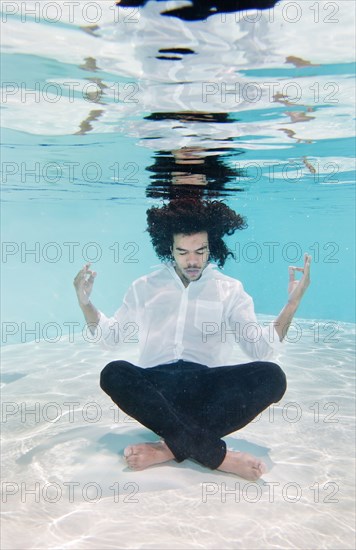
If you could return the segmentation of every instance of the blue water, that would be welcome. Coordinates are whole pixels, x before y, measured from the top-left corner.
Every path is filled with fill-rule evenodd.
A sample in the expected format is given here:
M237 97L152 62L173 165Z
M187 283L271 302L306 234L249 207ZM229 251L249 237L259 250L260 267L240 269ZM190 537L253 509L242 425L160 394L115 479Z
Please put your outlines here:
M39 22L14 46L4 41L3 68L2 193L2 271L3 275L2 318L6 324L2 344L38 339L35 324L59 323L58 331L67 332L62 323L82 322L70 283L74 275L85 261L92 260L100 275L96 282L95 301L100 308L111 313L118 305L129 283L158 263L150 247L145 228L145 210L151 205L160 203L160 190L152 196L152 169L159 150L170 156L174 147L190 145L207 149L210 156L217 157L232 171L217 196L248 218L248 229L227 240L237 256L226 263L225 272L242 280L247 290L254 297L257 313L277 314L286 301L288 265L301 264L304 251L313 256L312 284L297 314L304 318L354 322L354 287L354 139L351 131L354 107L350 89L354 67L350 61L328 62L327 56L312 67L295 67L274 61L272 67L263 67L266 61L260 53L250 68L236 62L234 86L229 82L227 89L267 82L268 100L244 102L237 109L232 94L222 97L222 80L211 80L207 68L199 74L199 55L196 56L196 81L213 82L220 90L200 101L200 110L218 112L228 107L228 122L216 122L207 133L204 123L147 121L155 102L164 97L163 106L158 101L157 112L172 111L172 97L178 94L180 104L199 103L191 89L194 83L170 83L171 97L166 95L170 71L164 72L168 60L156 60L151 73L129 78L114 66L110 73L107 58L98 56L96 65L104 64L105 71L70 62L70 52L64 54L53 45L49 56L25 51L25 44L35 31L48 30L49 22ZM110 90L97 101L80 92L80 85L101 81ZM270 89L298 91L300 99L271 101ZM149 35L149 40L157 47L166 43L167 37ZM100 42L104 48L112 43L98 31L95 46ZM102 113L83 130L82 123L92 117L92 110ZM10 24L25 28L17 17L7 19L5 29ZM84 34L80 29L70 27L79 43ZM82 109L84 113L73 122L72 117ZM40 35L35 51L46 37ZM224 67L231 81L231 66ZM211 74L217 73L212 61ZM274 39L267 34L266 42Z
M44 2L2 3L2 41L1 220L2 240L1 315L3 367L3 460L6 497L3 501L6 524L2 538L3 548L220 548L354 549L353 505L355 288L354 95L354 15L349 2L281 1L274 10L253 13L256 24L244 14L213 15L206 21L187 22L159 15L164 2L150 2L141 10L117 10L112 0L106 0L100 4L98 21L83 16L83 1L70 17L66 3L56 2L44 13ZM274 407L274 418L267 412L228 442L243 449L270 453L275 466L256 487L238 480L240 501L222 498L222 487L236 489L235 478L207 471L189 461L140 472L128 472L118 454L124 441L145 440L153 435L128 425L124 415L114 419L111 403L97 385L101 367L114 357L83 338L84 323L71 281L84 263L90 260L98 273L93 294L93 303L108 315L116 311L130 282L158 265L146 230L146 210L179 192L193 177L195 193L223 201L247 218L249 228L226 239L236 258L228 260L223 272L241 280L253 298L259 318L271 320L287 302L288 265L301 265L304 251L313 256L311 282L278 359L288 378L288 389L283 401ZM96 482L104 491L96 503L80 491L70 503L64 485L76 481L80 489ZM50 484L64 490L56 504L42 490ZM95 403L102 414L95 424L83 414ZM187 154L196 159L189 176L180 161ZM21 484L30 489L37 483L41 493L38 499L19 490ZM203 484L220 489L207 499L202 498ZM138 487L137 500L131 503L126 482ZM119 482L121 500L113 502L111 486ZM49 21L54 5L61 7L59 20ZM266 492L269 483L276 484L275 499ZM74 405L74 418L67 414L68 403ZM302 492L300 500L294 499L296 487ZM39 14L20 14L26 8ZM262 497L253 501L256 489Z

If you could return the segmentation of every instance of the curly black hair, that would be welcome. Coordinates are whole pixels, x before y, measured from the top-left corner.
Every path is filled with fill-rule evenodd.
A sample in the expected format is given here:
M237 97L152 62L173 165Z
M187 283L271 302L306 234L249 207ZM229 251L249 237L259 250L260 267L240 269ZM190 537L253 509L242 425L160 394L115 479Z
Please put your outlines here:
M223 235L233 235L236 230L247 228L246 219L238 214L224 203L217 200L206 201L191 197L173 200L161 207L152 207L147 210L147 230L150 235L152 244L158 257L163 261L167 261L172 257L171 250L174 235L180 233L188 235L203 231L208 232L210 258L217 262L219 268L223 267L228 256L234 257L233 251L229 250L223 239Z

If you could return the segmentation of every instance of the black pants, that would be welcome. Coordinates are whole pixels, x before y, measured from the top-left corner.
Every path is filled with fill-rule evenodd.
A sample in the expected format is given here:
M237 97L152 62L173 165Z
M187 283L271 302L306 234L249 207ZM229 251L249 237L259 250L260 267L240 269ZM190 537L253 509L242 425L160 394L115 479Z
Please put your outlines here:
M280 367L272 362L253 362L245 364L212 368L198 364L180 360L174 363L148 368L141 368L124 361L113 361L102 370L100 383L101 387L112 399L120 409L164 439L178 462L190 458L212 469L216 469L223 462L226 452L226 443L220 438L245 426L272 403L281 400L286 388L286 378Z

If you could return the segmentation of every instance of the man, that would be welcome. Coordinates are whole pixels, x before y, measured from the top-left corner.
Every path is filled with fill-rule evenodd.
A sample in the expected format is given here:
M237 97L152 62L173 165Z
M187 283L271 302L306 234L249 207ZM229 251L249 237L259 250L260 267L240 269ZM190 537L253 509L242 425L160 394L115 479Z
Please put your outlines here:
M74 281L79 303L88 324L106 346L120 345L125 327L133 325L138 329L140 353L138 365L122 360L110 362L101 373L101 387L121 409L160 436L160 442L128 446L123 453L130 468L138 470L174 459L179 462L190 458L209 468L233 473L250 480L256 480L267 470L263 461L247 453L228 451L222 437L245 426L270 404L280 400L286 389L285 375L277 364L267 361L273 353L274 342L283 340L295 312L308 285L311 257L305 254L304 268L290 267L289 301L273 324L263 328L257 324L251 297L246 294L240 282L219 272L209 261L214 259L221 268L231 253L221 237L246 227L244 219L220 201L201 201L191 198L172 201L160 208L154 207L148 210L148 230L156 253L164 262L161 269L138 279L131 285L120 308L111 319L93 307L90 297L96 273L90 270L88 264L79 272ZM236 341L255 361L237 366L231 357L232 345ZM295 280L295 271L303 272L300 282Z

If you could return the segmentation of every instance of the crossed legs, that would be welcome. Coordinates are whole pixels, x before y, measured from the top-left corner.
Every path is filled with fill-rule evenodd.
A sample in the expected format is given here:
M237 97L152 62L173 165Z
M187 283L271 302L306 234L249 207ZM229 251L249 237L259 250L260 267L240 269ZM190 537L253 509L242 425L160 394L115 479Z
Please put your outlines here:
M257 479L265 470L263 462L251 455L226 451L226 443L220 438L241 428L253 420L258 414L272 403L280 400L285 391L286 386L285 375L277 364L266 362L255 362L239 365L211 368L199 364L182 361L145 369L133 365L125 361L115 361L106 365L101 374L101 387L121 409L160 436L164 440L153 444L134 445L127 448L125 454L128 465L135 469L143 469L151 465L174 459L180 462L187 458L193 459L205 466L237 474L248 479Z

